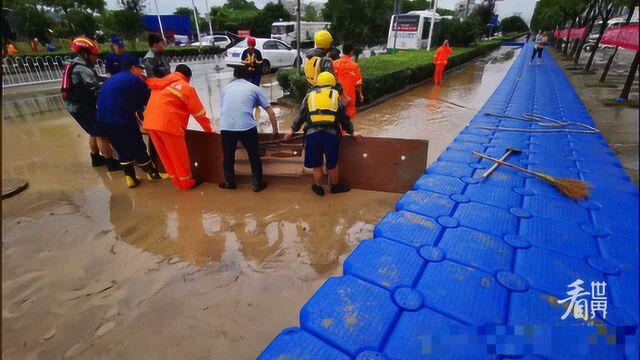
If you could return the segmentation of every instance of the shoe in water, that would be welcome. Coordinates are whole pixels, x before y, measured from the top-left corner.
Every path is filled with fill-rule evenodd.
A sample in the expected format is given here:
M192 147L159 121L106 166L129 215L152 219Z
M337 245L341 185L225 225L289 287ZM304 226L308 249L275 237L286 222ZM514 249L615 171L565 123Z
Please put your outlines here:
M349 186L341 184L335 184L337 185L332 185L331 188L330 193L332 194L345 193L350 191L351 189Z
M313 184L311 187L311 190L317 195L321 197L325 195L324 187Z
M224 183L220 183L219 186L220 188L228 190L233 190L237 189L237 185L236 183L222 182Z
M255 193L259 192L263 190L267 187L268 184L264 181L260 181L255 183L254 182L253 190Z
M98 167L106 165L106 158L105 158L99 153L90 153L91 159L91 163L92 167Z
M122 167L119 161L115 159L106 159L107 170L110 172L121 170L122 170Z

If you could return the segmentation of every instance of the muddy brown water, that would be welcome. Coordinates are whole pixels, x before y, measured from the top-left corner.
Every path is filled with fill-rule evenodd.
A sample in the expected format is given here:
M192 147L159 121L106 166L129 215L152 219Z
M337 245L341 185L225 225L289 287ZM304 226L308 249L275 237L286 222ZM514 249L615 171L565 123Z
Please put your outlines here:
M3 106L3 177L24 177L31 185L24 193L3 201L2 357L6 359L176 359L254 359L282 328L298 325L298 310L327 277L341 274L341 262L359 242L372 236L373 226L390 210L401 195L357 190L347 194L318 198L309 191L307 184L294 186L274 185L256 195L247 186L235 191L222 191L210 183L188 193L176 191L170 183L143 183L135 190L126 189L121 173L107 173L104 168L88 167L87 138L60 105L58 96L6 97ZM354 120L357 128L369 135L429 139L429 158L432 162L489 97L512 63L514 51L505 47L488 56L446 75L444 85L437 89L427 84L362 113ZM226 82L217 78L195 83L201 93L215 95ZM292 112L280 108L282 129L291 122ZM204 101L215 116L218 100ZM270 129L263 113L261 129Z

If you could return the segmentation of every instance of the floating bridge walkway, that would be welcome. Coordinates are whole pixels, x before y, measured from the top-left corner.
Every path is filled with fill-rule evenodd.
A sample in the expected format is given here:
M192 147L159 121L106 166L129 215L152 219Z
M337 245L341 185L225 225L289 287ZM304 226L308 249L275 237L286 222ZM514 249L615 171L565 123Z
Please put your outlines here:
M590 116L565 75L546 51L541 65L529 65L532 44L527 44L487 103L397 204L376 226L373 239L361 242L343 263L344 276L328 279L299 311L300 327L284 329L266 348L258 359L357 359L400 360L438 358L448 359L529 358L577 359L582 358L638 358L637 324L639 319L638 192L601 134L489 130L485 127L536 129L541 127L531 122L489 116L485 113L518 115L534 113L565 121L574 121L594 126ZM510 157L507 161L555 176L582 179L593 186L590 198L576 202L560 195L551 185L522 172L501 166L485 181L479 177L492 163L472 155L473 150L499 158L509 146L521 149L523 154ZM579 318L569 302L557 303L569 297L570 285L580 278L584 292L592 293L592 283L606 283L604 293L580 295L576 305L583 304L588 316L596 315L589 323ZM592 305L597 298L605 297L606 314Z

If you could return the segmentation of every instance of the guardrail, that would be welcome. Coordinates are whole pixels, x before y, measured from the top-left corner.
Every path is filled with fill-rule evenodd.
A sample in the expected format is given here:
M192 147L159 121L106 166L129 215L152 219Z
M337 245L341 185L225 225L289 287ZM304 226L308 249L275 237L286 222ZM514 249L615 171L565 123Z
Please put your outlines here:
M20 86L40 84L60 81L62 77L62 72L65 62L70 60L69 56L62 57L60 56L29 56L25 57L18 57L14 59L10 57L4 57L2 60L2 83L5 88ZM179 63L184 63L215 60L220 61L223 55L207 55L194 55L174 57L169 57L170 62L174 64ZM104 62L99 58L94 68L99 75L105 75L105 69Z

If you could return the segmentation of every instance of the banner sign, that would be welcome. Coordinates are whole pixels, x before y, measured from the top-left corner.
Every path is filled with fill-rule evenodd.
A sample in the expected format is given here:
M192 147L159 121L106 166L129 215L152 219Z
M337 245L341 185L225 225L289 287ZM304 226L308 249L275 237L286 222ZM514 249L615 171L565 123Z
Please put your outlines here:
M628 25L614 28L606 30L601 41L601 45L609 45L623 47L621 48L637 51L639 50L639 37L640 25L635 24L633 25Z

